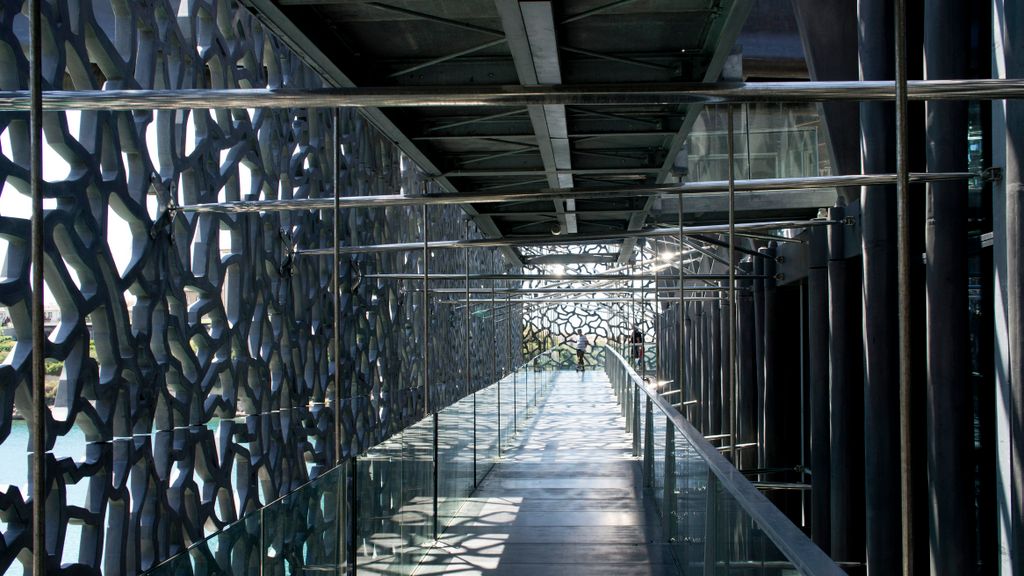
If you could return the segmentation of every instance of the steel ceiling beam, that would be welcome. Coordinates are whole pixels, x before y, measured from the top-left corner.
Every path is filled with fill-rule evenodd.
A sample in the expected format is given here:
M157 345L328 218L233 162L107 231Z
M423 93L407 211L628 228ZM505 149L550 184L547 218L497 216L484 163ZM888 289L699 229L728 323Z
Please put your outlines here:
M426 128L423 132L429 132L459 127L484 122L495 119L527 113L526 108L497 113L484 116L475 117L468 119L439 125Z
M611 120L638 123L656 127L661 123L657 120L636 117L590 109L578 106L574 106L571 112L586 116L591 116Z
M720 76L727 57L731 52L753 4L752 0L734 0L724 15L725 20L720 32L715 39L716 44L713 50L713 54L703 77L703 82L708 83L716 82ZM685 115L681 126L669 145L668 150L657 177L657 183L666 183L671 179L674 160L681 151L698 115L703 108L702 104L691 104L685 107ZM628 229L637 229L646 224L648 215L654 204L654 198L649 198L645 204L645 210L631 216ZM619 262L624 263L634 258L635 239L625 239L622 244Z
M525 86L544 85L560 85L562 81L554 19L551 3L547 1L494 0L500 17L520 83ZM562 171L571 168L571 160L565 106L561 104L528 106L529 113L549 187L555 189L573 188L573 175ZM571 234L577 233L577 221L572 200L554 199L555 210L561 229Z
M483 27L438 16L401 7L378 2L369 2L365 5L414 17L415 18L443 24L501 38L505 38L502 31ZM308 4L308 0L302 3Z
M536 179L531 179L505 183L501 184L495 184L476 187L478 191L489 191L500 190L534 184L539 184L547 181L546 178L540 178Z
M426 68L468 55L505 43L506 39L501 38L475 45L465 49L434 58L419 63L391 73L386 76L390 78L395 78Z
M464 166L470 164L492 160L505 157L517 155L529 152L533 152L537 150L537 147L533 146L526 146L521 148L488 154L460 161L460 164Z
M336 90L349 91L360 90L350 78L314 43L281 10L273 0L239 0L241 4L253 13L257 19L308 66ZM390 140L439 185L448 192L457 193L458 189L445 177L437 167L378 107L368 106L362 111L363 116ZM479 216L471 205L465 204L462 208L474 221L478 228L485 236L494 238L503 236L491 218ZM504 248L500 251L513 265L522 266L523 262L516 251L510 248ZM298 103L297 107L311 107L308 102L304 106ZM255 103L252 107L261 108L263 104ZM335 105L323 105L327 108L340 107Z
M619 6L637 1L635 0L613 0L612 2L596 7L563 19L560 23L563 25L578 21Z
M599 59L616 62L649 69L653 69L665 72L671 72L674 66L669 66L647 62L630 58L596 52L584 49L563 46L562 50L568 52Z

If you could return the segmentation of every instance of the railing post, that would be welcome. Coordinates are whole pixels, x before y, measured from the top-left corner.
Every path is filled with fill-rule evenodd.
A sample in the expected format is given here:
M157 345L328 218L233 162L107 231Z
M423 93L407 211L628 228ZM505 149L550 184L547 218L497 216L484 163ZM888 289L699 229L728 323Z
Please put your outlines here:
M706 487L706 497L704 545L704 556L703 575L708 576L716 575L717 555L717 490L717 479L714 473L709 469Z
M265 536L265 521L264 517L265 507L261 507L258 511L259 523L259 535L260 557L260 563L259 567L261 576L265 573L264 566L266 563L266 544L264 534Z
M528 415L530 405L529 382L529 378L530 368L528 362L524 362L524 377L525 381L524 386L525 399L527 411ZM526 360L526 358L523 359Z
M341 157L340 146L340 124L339 109L335 107L332 111L332 183L334 199L334 207L332 215L332 244L333 248L331 289L333 322L332 331L332 354L334 362L333 392L332 403L334 423L334 448L335 454L334 465L340 464L342 459L341 448L342 425L341 420L341 397L340 328L341 324L340 315L340 305L341 301L339 293L340 272L339 265L340 223L340 189L341 185L340 170Z
M336 469L337 478L335 490L336 506L336 527L337 531L336 548L337 559L336 564L339 568L347 564L348 560L348 551L346 535L346 527L348 518L345 505L347 498L347 468L339 465Z
M477 478L477 392L474 388L472 381L472 364L470 350L470 341L472 330L472 318L470 301L470 251L465 249L465 295L467 303L465 309L465 359L466 381L466 392L472 394L473 413L472 454L473 487L475 492L478 485ZM465 238L469 239L469 231L470 223L467 219L466 224Z
M664 486L663 499L665 510L663 516L663 532L667 541L675 543L677 534L677 521L676 474L675 439L675 432L674 427L670 421L666 421Z
M433 536L436 541L439 535L439 520L438 507L439 487L438 483L440 463L439 458L438 442L439 438L439 417L438 412L434 412L432 416L433 432L432 446L433 462L432 470L433 498L432 506L433 522Z
M497 415L497 451L499 458L501 453L501 393L500 380L497 375L497 347L498 347L496 318L497 311L495 303L495 281L491 281L491 309L492 339L492 382L496 382L496 391L497 399L496 403Z
M653 484L654 448L653 443L654 437L653 424L653 403L650 397L647 396L645 406L645 432L643 472L644 480L644 487L651 488Z
M423 205L422 209L423 245L422 251L423 255L423 273L422 277L423 303L422 315L423 331L422 353L423 359L423 378L424 416L429 415L431 411L430 384L430 306L429 277L430 253L428 245L429 237L429 223L427 209L427 205Z
M633 449L632 453L635 458L640 456L641 443L640 410L639 412L640 398L640 392L638 388L634 386L632 406L631 412L632 416L632 425L631 430L633 438Z
M506 297L506 320L508 336L509 369L512 373L513 380L512 397L513 401L512 408L513 435L517 434L519 413L517 403L517 374L518 370L514 367L515 356L513 352L512 305L509 303L511 299L510 292Z
M359 535L358 530L359 529L358 522L359 511L358 504L358 458L353 455L348 462L348 488L349 516L348 529L349 533L346 539L347 549L347 568L350 575L355 576L357 573L357 555Z

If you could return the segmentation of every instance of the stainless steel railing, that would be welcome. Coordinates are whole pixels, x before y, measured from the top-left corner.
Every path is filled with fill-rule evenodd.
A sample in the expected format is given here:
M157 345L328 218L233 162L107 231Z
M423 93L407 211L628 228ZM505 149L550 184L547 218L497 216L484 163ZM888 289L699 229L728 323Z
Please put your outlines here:
M642 471L648 495L654 498L661 517L663 533L670 544L681 575L719 574L723 570L758 570L758 574L785 574L797 570L802 574L819 576L844 574L843 570L821 550L750 482L665 399L658 394L656 388L646 383L616 350L605 347L605 368L625 416L627 428L632 434L634 455L643 457Z

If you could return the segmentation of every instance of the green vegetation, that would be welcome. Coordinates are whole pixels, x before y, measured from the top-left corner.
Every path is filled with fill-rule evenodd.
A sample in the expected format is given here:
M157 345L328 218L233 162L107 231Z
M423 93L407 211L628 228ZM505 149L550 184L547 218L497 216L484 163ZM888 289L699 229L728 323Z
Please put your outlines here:
M44 391L47 401L52 404L56 396L57 389L59 385L59 377L63 369L63 362L57 360L47 359L44 363L44 371L46 375L44 386ZM4 335L0 335L0 361L4 360L13 348L16 342L14 338ZM91 354L94 354L94 349L90 347Z
M544 328L537 330L531 325L527 325L524 329L523 338L524 358L531 358L553 346L561 342L562 338L557 335L552 335L548 329Z

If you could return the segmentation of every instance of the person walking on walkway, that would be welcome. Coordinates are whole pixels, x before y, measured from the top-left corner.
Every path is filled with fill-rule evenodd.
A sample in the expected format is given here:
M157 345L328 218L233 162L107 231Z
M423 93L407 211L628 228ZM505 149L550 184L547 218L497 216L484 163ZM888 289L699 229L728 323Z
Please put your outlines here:
M578 369L582 368L584 364L584 356L589 343L587 338L582 329L578 329L577 333L575 346L577 357L577 363Z
M631 338L632 346L632 355L635 363L638 367L644 357L644 337L638 325L634 325Z

